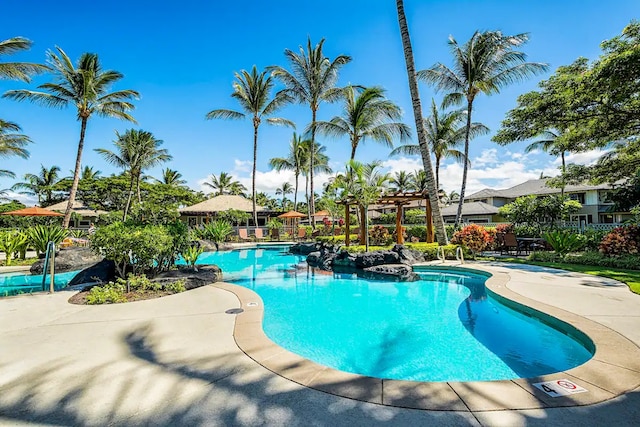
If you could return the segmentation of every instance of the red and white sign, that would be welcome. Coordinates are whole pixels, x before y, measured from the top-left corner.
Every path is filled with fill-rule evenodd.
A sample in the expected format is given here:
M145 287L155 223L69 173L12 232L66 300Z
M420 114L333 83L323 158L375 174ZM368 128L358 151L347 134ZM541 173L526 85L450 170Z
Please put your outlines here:
M550 396L553 397L567 396L573 394L579 393L588 392L588 390L582 387L567 379L561 379L559 380L549 381L545 382L537 383L532 384L537 388L543 391Z

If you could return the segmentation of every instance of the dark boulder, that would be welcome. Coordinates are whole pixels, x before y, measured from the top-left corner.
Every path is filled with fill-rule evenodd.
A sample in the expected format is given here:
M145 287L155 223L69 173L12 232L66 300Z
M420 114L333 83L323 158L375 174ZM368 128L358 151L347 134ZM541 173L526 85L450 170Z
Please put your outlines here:
M185 279L185 286L187 290L218 282L223 280L223 274L221 269L215 265L198 265L196 269L185 266L179 266L179 268L175 270L171 270L161 273L155 278L152 281L164 284L170 283L181 279Z
M81 270L94 265L102 261L103 257L92 252L90 248L80 247L73 247L57 250L55 257L55 272L65 272L77 270ZM43 274L44 258L37 261L31 266L30 271L33 274Z
M340 250L337 254L333 261L333 266L335 267L356 268L356 256L349 254L349 252L345 250Z
M402 245L397 244L390 250L399 254L400 261L402 264L411 265L421 262L425 262L426 261L423 253L419 251L412 249L406 247Z
M327 244L320 244L318 250L312 252L307 255L307 264L312 267L316 267L325 270L331 270L332 268L334 259L338 256L338 247L333 245Z
M69 282L68 286L70 286L95 282L106 282L115 280L115 265L113 261L103 259L103 260L93 265L82 270Z
M389 251L376 251L374 252L369 252L357 254L355 257L356 268L364 269L370 267L378 265L389 264L400 264L400 257L397 252Z
M363 270L363 274L361 277L380 280L409 281L415 281L420 280L420 277L414 272L410 266L403 264L395 264L391 265L379 265L367 268Z
M318 251L322 248L321 244L313 242L300 242L302 243L297 243L291 246L289 250L292 254L304 255L308 255L313 252Z

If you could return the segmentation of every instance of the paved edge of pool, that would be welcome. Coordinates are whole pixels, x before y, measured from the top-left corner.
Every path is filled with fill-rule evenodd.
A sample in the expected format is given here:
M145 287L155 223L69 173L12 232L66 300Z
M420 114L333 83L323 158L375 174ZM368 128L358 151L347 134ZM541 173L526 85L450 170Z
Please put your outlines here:
M470 382L422 382L380 379L340 371L312 362L277 345L265 335L262 328L263 302L257 293L244 287L218 281L213 286L231 292L237 296L244 311L236 316L234 338L239 348L254 361L276 374L304 386L338 396L387 406L438 411L465 411L520 410L590 405L612 399L640 386L640 348L620 334L598 323L577 315L523 296L506 287L511 278L507 273L494 271L489 267L474 265L470 268L459 266L429 266L429 268L475 272L487 275L486 287L490 294L502 303L522 312L536 317L571 336L595 350L593 357L582 365L566 371L532 378L509 380ZM544 381L557 381L565 378L589 391L560 397L552 397L532 385Z

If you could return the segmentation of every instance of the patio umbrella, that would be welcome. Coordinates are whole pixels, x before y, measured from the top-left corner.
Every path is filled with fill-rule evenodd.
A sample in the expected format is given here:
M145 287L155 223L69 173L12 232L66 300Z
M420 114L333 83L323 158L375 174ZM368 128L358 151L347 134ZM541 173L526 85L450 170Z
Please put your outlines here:
M306 215L296 211L290 211L285 213L278 216L278 218L280 218L284 219L285 223L285 229L287 228L287 224L289 224L289 229L291 234L293 234L295 230L294 231L295 227L294 223L298 224L297 223L297 222L300 218L304 218L308 215Z
M29 216L65 216L61 213L60 213L46 209L35 206L34 207L26 208L18 210L6 212L2 213L2 215Z

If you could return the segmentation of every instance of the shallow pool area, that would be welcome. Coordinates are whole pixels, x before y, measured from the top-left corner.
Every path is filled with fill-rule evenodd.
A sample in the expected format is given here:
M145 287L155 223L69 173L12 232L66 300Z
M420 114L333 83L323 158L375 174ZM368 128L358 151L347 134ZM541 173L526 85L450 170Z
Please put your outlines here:
M472 381L499 380L538 376L569 369L588 361L592 355L581 343L542 322L505 306L488 295L484 286L487 276L447 271L419 272L423 280L409 283L365 280L353 274L339 274L309 268L301 257L288 254L282 249L254 249L202 254L200 262L217 264L224 270L224 280L254 290L264 301L263 330L271 340L288 350L320 364L343 371L380 378L420 381Z
M43 291L42 283L43 275L32 275L24 272L18 272L4 273L0 274L0 297L11 296L15 295L26 294ZM54 289L58 290L66 286L79 271L69 271L71 272L56 273L54 277ZM50 276L47 275L45 283L45 290L48 290L50 285Z

